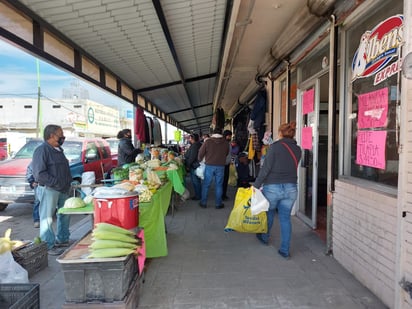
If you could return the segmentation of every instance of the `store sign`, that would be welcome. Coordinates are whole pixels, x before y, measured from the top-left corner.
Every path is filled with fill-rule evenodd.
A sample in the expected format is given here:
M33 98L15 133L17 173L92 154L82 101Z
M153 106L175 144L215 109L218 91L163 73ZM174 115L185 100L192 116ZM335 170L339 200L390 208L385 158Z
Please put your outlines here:
M395 15L378 24L374 29L365 32L361 37L359 46L354 56L352 63L352 81L361 78L369 77L374 75L374 86L400 71L401 66L399 56L400 52L400 48L404 42L403 25L404 15Z
M88 132L96 134L100 136L115 136L120 129L120 122L119 111L113 108L105 106L101 104L89 101L87 103L87 124Z

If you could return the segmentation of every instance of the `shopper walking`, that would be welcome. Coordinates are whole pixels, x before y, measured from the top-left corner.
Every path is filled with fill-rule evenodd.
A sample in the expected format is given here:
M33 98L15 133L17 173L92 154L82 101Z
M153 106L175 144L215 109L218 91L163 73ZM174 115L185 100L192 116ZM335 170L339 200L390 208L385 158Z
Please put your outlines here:
M130 129L125 129L118 132L117 137L119 139L118 150L118 166L120 167L124 165L125 164L135 162L135 161L137 154L141 153L143 151L139 148L135 148L132 143L131 136L132 136L131 131Z
M202 208L206 208L209 188L213 180L215 184L215 205L216 209L220 209L224 207L222 200L223 183L224 173L224 168L226 164L226 160L229 153L229 146L227 141L222 137L222 129L216 128L210 138L209 138L204 142L199 150L198 159L199 162L205 159L205 164L204 179L202 185L202 191L200 205Z
M27 168L26 173L26 179L29 184L30 188L33 189L34 193L34 198L32 214L35 229L40 227L40 223L39 206L40 202L37 196L37 189L38 183L35 181L32 170L32 163L31 161Z
M57 213L57 234L55 235L52 224L54 212L64 206L70 190L72 179L68 161L61 147L66 139L60 126L51 124L45 127L44 132L44 142L35 149L32 162L32 168L34 179L38 182L37 193L40 203L39 209L40 217L40 238L47 243L50 255L59 255L64 251L58 247L64 247L69 245L70 231L69 233L70 216Z
M223 136L228 143L229 147L229 153L227 157L225 166L224 171L223 187L222 192L222 200L224 200L224 201L229 199L227 195L227 190L229 178L229 170L231 162L231 155L232 149L231 145L232 133L230 130L226 130L223 132Z
M294 138L296 130L296 122L281 124L278 131L279 140L270 145L263 165L253 185L257 190L263 187L262 191L264 195L270 203L269 209L267 213L268 229L267 233L261 234L256 234L259 241L266 245L269 243L270 231L274 222L275 212L277 210L279 217L281 240L280 246L278 253L285 258L289 258L290 254L290 242L292 229L290 216L292 208L297 197L297 169L298 163L301 157L301 149L297 144Z
M191 145L184 155L185 161L186 170L190 173L191 180L193 187L194 191L194 195L191 200L201 200L201 180L196 174L196 168L200 166L198 159L198 153L201 146L200 140L198 134L194 133L189 136L189 141Z

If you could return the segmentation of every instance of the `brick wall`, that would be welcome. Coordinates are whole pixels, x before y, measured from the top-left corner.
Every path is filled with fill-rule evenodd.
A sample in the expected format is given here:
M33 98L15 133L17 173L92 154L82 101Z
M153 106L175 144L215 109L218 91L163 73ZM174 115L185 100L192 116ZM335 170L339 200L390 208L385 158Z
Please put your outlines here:
M358 279L361 283L367 287L389 307L394 308L396 266L396 246L397 220L396 215L397 199L374 191L365 189L357 185L341 181L336 181L335 192L333 198L333 252L335 259Z

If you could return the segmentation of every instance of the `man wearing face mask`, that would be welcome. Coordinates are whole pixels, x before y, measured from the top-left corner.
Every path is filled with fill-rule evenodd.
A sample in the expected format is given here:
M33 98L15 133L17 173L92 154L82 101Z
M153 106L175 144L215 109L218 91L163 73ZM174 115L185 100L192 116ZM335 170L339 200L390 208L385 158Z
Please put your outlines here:
M32 165L33 177L38 181L37 193L40 203L39 207L40 221L40 238L48 244L48 251L49 255L59 255L64 251L60 248L69 246L70 231L69 233L70 215L57 214L57 234L54 233L53 226L53 217L55 210L63 207L65 202L69 195L72 179L68 161L61 147L66 139L60 126L51 124L45 127L43 136L44 142L35 149L33 156Z
M129 129L124 129L119 132L117 136L119 140L118 149L118 166L120 167L124 165L125 164L135 162L136 155L142 152L142 150L133 146L131 138L131 130Z

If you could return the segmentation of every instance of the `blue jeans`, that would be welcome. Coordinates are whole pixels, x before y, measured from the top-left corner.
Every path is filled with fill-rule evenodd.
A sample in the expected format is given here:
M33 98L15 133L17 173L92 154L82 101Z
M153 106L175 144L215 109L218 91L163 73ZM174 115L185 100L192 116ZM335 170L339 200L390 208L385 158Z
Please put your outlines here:
M201 179L196 175L195 170L196 169L190 169L191 181L194 189L195 195L195 196L197 199L201 199Z
M279 218L281 238L281 242L279 250L284 254L289 255L290 243L292 229L291 224L291 211L297 198L297 184L291 183L287 183L283 184L272 184L264 185L262 193L266 197L270 204L269 209L267 212L268 232L260 235L264 241L269 241L270 231L273 225L276 209L277 209Z
M207 205L207 201L209 188L214 178L215 184L215 205L218 206L222 205L223 177L224 179L224 165L221 166L217 165L207 165L206 163L205 167L203 185L202 183L201 204L203 205Z
M34 187L34 197L33 210L32 214L33 220L33 222L40 222L39 210L39 206L40 202L37 195L37 187L38 186Z
M55 244L55 242L61 242L61 243L69 241L70 235L69 229L70 221L70 216L68 215L57 214L57 233L56 237L52 226L53 220L54 212L64 206L64 202L69 196L66 194L40 185L37 189L38 198L40 202L40 238L48 243L48 249L51 249Z

